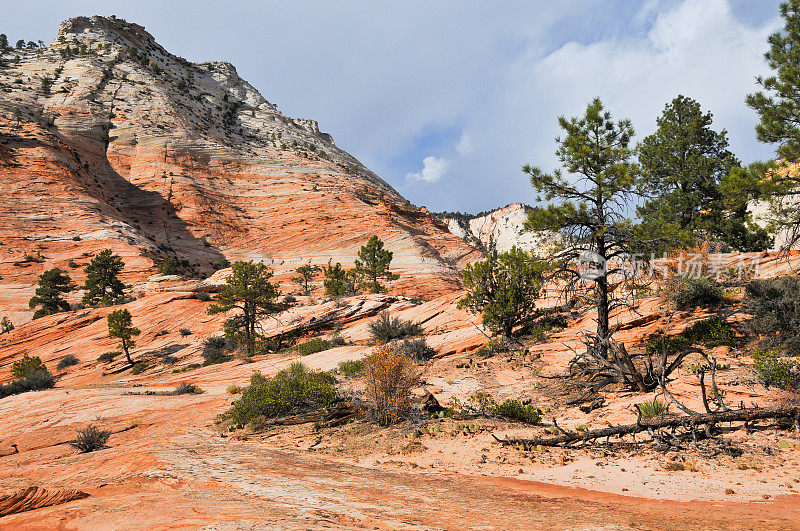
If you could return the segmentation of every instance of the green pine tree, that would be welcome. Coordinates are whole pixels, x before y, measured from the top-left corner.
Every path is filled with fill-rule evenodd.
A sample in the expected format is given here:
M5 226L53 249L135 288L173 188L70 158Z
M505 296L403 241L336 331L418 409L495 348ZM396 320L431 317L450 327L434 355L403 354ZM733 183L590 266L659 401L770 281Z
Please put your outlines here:
M760 122L756 127L756 136L761 142L777 144L776 151L780 161L774 166L765 168L765 180L762 189L765 196L772 199L772 215L776 228L789 230L784 249L791 249L800 239L800 202L783 200L788 196L796 198L800 195L800 174L796 171L780 171L782 166L800 163L800 0L790 0L780 4L780 13L784 21L784 29L769 36L768 41L770 48L765 54L765 58L773 74L766 77L760 76L755 79L764 90L746 96L746 103L760 115Z
M595 98L587 107L584 116L571 118L559 117L559 124L566 136L557 138L556 154L563 167L573 178L567 179L559 169L549 174L536 167L525 165L522 170L530 176L532 186L551 203L545 208L533 209L525 225L528 230L549 230L561 233L564 239L565 249L560 255L567 265L556 269L555 275L563 277L565 289L574 289L589 285L593 292L590 297L597 310L597 333L600 352L604 358L608 351L606 341L610 339L609 312L622 304L610 290L608 279L618 271L607 266L614 260L630 252L633 236L625 217L628 200L636 194L637 168L633 161L634 150L631 144L634 131L629 119L614 122L599 99ZM570 264L591 261L596 272L583 277Z
M120 339L120 347L126 357L128 362L132 365L133 361L130 355L130 350L136 346L133 338L141 333L139 329L132 326L132 317L130 313L127 309L120 309L110 313L107 318L109 337Z
M58 268L54 268L43 273L40 277L38 285L34 295L29 302L29 307L32 309L39 307L34 313L33 318L34 319L64 311L70 310L70 304L62 298L62 295L73 291L76 287L72 282L68 274L62 271Z
M639 162L642 170L639 185L640 193L648 200L637 209L641 222L640 229L645 237L660 241L655 250L664 251L677 246L690 247L698 237L716 241L741 251L762 251L769 243L765 231L750 224L746 201L737 201L741 196L738 191L731 189L732 196L727 202L720 184L740 163L729 150L726 130L716 133L712 128L712 113L702 113L700 103L681 94L668 104L657 121L658 129L643 140L639 148ZM753 232L752 237L748 237L748 232ZM736 207L728 210L729 205Z
M308 295L310 292L310 283L316 275L316 274L320 269L320 267L315 265L306 264L297 268L298 275L292 278L292 281L300 286L303 294Z
M374 293L385 291L385 287L378 281L382 279L391 280L399 278L398 275L390 273L389 268L393 256L392 252L384 249L384 243L377 235L373 235L366 244L361 247L358 253L359 259L355 260L355 270L362 275L367 282L366 287Z
M113 254L109 248L100 252L85 269L86 279L83 289L86 290L81 303L92 306L105 306L117 303L123 297L125 286L117 277L124 267L124 263L120 257Z
M260 337L259 330L259 323L262 318L285 310L285 305L276 302L279 293L277 284L270 283L273 273L263 263L245 262L233 262L231 275L226 279L226 284L221 293L216 297L215 302L208 309L208 313L213 315L234 309L238 309L241 313L227 323L226 331L233 335L236 340L243 343L249 355L255 355Z

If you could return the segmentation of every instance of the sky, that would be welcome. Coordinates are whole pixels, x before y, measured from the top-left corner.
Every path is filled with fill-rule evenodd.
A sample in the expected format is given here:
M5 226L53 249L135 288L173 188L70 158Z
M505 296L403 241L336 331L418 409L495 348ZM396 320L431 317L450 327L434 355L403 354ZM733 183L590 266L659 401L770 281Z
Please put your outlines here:
M756 142L754 129L759 117L744 104L745 95L757 89L755 77L770 73L763 58L769 34L781 29L777 0L543 0L512 1L432 0L389 2L376 0L206 1L139 0L135 2L42 0L25 2L0 0L0 30L13 42L19 39L53 41L60 21L75 16L112 15L143 25L168 50L191 61L223 60L233 63L240 74L289 117L315 119L340 147L351 153L415 204L436 211L479 212L518 202L534 204L536 196L521 168L526 162L549 171L557 167L554 138L558 135L557 116L579 116L593 97L600 97L614 118L631 118L639 140L653 132L663 107L679 94L693 98L714 115L714 129L727 129L732 150L744 163L772 158L774 147Z

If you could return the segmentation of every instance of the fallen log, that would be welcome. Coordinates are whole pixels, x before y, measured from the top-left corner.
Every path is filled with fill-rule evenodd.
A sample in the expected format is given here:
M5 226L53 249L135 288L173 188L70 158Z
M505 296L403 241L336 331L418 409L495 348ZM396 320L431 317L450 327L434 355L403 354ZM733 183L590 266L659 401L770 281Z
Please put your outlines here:
M792 418L796 423L800 422L800 406L784 406L768 408L747 408L717 412L709 414L687 415L665 415L650 419L641 419L635 424L612 426L600 429L573 433L566 432L552 437L530 438L508 438L500 439L493 435L498 442L504 445L510 445L521 446L527 450L539 446L554 446L567 445L578 442L586 442L606 437L629 435L654 429L682 427L694 427L718 423L742 421L747 422L764 419L773 419Z

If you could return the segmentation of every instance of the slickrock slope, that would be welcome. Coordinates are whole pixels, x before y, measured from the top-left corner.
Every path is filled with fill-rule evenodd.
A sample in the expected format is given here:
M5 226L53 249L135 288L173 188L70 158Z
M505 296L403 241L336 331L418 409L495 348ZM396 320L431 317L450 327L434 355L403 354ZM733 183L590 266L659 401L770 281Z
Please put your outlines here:
M503 253L515 246L539 256L548 256L556 240L553 234L525 231L523 226L532 207L519 203L515 203L481 216L467 217L445 216L444 219L450 232L466 241L483 249L488 253L496 252Z
M195 273L209 275L221 258L265 260L280 274L307 262L320 264L332 259L352 266L358 248L373 234L378 234L395 254L393 265L401 276L396 291L430 296L458 289L458 267L481 254L451 234L425 211L411 206L395 190L341 149L311 120L287 118L236 73L234 66L220 62L193 64L166 51L140 26L114 18L80 17L64 21L54 42L44 49L7 51L2 57L6 66L0 69L0 272L0 305L17 323L31 314L25 307L38 273L55 266L66 268L70 259L83 266L87 254L109 246L125 258L127 282L144 281L153 271L153 263L174 255L190 263ZM82 281L79 267L73 276Z

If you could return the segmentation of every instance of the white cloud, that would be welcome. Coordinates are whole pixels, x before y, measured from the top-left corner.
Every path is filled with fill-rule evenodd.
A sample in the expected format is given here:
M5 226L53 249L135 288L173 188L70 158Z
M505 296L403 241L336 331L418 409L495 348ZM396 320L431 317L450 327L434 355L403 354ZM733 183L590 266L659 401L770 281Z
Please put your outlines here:
M472 138L468 130L463 130L460 138L458 142L455 147L456 151L461 155L466 155L473 152L474 146L472 142Z
M744 104L745 94L756 90L754 77L767 71L763 56L767 46L767 36L779 28L779 19L773 18L759 26L747 25L735 18L726 0L684 0L664 7L660 3L650 15L649 29L640 35L616 34L585 43L568 42L547 54L538 53L536 46L521 52L508 64L503 77L496 80L496 89L465 117L464 130L470 131L470 142L481 149L466 154L455 144L452 153L444 151L441 155L451 160L450 171L466 184L461 187L444 189L428 203L432 209L458 209L467 204L473 211L500 206L513 201L534 201L535 195L520 168L523 163L537 164L547 170L557 167L554 138L560 134L556 120L559 115L573 116L581 114L591 99L598 95L615 118L631 118L639 140L654 130L657 118L666 104L679 94L697 99L705 110L713 113L715 130L727 129L733 151L745 162L770 156L773 149L755 141L754 127L758 116ZM423 204L418 194L412 201Z
M421 172L417 173L412 173L406 174L406 179L410 180L423 181L431 183L438 181L446 172L449 165L448 161L444 159L432 156L428 156L423 159L423 168Z

